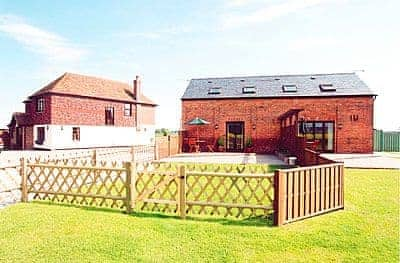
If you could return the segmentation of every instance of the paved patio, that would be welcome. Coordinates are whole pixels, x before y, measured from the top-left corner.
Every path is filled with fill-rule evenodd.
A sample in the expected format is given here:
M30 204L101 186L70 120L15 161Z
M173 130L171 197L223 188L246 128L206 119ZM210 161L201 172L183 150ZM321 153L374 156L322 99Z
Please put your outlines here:
M160 161L169 162L177 162L200 163L223 163L256 164L256 163L260 164L281 165L285 165L285 163L277 158L275 155L269 155L249 153L184 153L161 159Z
M344 162L344 166L350 168L369 168L396 169L400 169L400 153L391 153L378 152L371 154L322 154L320 155L329 159L337 161Z

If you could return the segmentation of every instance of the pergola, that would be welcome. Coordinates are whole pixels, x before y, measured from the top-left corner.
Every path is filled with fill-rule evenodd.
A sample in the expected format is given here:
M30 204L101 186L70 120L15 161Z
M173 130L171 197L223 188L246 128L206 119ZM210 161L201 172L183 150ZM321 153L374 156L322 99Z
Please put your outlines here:
M291 126L297 123L297 122L299 118L299 113L305 110L303 109L291 109L289 110L278 117L279 122L280 120L280 125L281 129L285 127Z

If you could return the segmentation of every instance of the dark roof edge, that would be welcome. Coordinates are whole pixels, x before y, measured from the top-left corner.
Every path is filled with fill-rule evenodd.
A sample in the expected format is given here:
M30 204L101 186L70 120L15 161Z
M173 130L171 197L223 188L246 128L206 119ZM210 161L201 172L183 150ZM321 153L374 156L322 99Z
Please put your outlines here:
M220 77L197 78L193 78L190 80L199 80L218 79L234 79L239 78L237 79L244 78L251 78L270 77L284 77L311 76L318 76L337 75L358 75L354 72L340 72L338 73L326 73L306 74L288 74L268 75L254 75L240 76Z
M340 94L336 95L319 95L311 96L313 95L297 96L271 96L245 97L222 97L192 98L186 98L182 97L181 100L216 100L237 99L278 99L299 98L322 98L343 97L375 97L379 95L375 94L348 94L350 95L343 94Z

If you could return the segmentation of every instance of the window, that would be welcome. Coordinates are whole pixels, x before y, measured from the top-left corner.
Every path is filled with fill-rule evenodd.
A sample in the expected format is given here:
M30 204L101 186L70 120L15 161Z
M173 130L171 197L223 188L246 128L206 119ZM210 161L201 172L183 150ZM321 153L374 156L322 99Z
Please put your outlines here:
M297 86L295 85L283 85L282 88L283 92L297 92Z
M316 151L329 152L333 152L334 142L334 121L303 121L298 123L298 136L305 137L306 141L311 142L316 142Z
M132 116L132 104L124 104L124 116Z
M80 141L80 127L73 127L72 130L72 140L75 141Z
M112 107L106 107L105 112L105 124L108 125L114 125L114 108Z
M36 101L36 112L43 112L44 110L44 99L42 98L38 98Z
M336 88L331 84L320 84L319 86L321 91L324 92L336 91Z
M208 93L209 94L220 94L221 92L221 88L219 87L211 87L213 88L209 88Z
M35 143L39 145L42 145L45 139L45 127L37 127L37 130L36 139Z
M255 86L245 86L247 87L243 87L242 91L244 94L255 93L256 93L256 89Z

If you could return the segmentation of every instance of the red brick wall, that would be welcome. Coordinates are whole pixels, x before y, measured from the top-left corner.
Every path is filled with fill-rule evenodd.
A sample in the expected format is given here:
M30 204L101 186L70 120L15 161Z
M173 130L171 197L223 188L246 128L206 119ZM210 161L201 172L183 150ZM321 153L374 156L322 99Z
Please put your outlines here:
M44 108L43 112L36 112L36 98L34 98L29 102L25 104L25 111L28 115L26 118L30 120L29 124L49 124L51 119L51 105L52 101L51 100L51 96L47 95L43 95L44 101Z
M208 143L214 143L218 137L226 134L226 121L245 121L245 138L251 137L255 146L256 152L263 153L273 153L277 148L280 132L280 124L278 120L278 116L293 108L301 108L305 110L299 115L307 120L322 121L335 121L335 142L336 146L335 151L340 153L361 152L365 153L372 152L373 148L373 97L330 97L328 98L285 98L263 99L231 99L209 100L182 100L182 116L183 128L188 131L188 137L196 136L198 128L200 137L207 139ZM199 117L211 122L211 124L199 127L184 124L195 117ZM357 121L351 121L350 116L354 114L359 116ZM217 123L219 129L214 129Z
M134 104L132 104L132 116L124 116L124 102L108 101L99 99L51 94L53 95L44 95L45 103L45 107L44 111L40 113L36 112L36 97L26 104L26 111L29 115L30 123L35 125L40 124L48 124L69 125L73 124L78 125L105 125L105 107L114 107L114 126L135 127L136 125L136 116L135 112L136 108ZM139 113L139 117L142 124L155 124L155 107L151 106L141 106L141 112Z
M105 125L105 107L114 107L114 125L118 126L135 127L135 108L133 104L132 109L132 116L124 116L124 102L120 102L108 101L91 98L76 97L59 95L51 95L51 117L50 124L67 125L73 124L78 125Z
M24 142L25 150L29 150L33 149L34 140L33 135L33 126L28 126L23 128L25 129L24 133Z
M8 130L4 130L0 129L0 148L8 148L9 146L10 140Z

